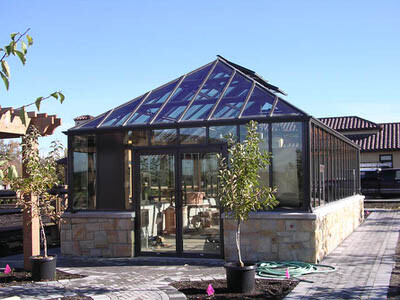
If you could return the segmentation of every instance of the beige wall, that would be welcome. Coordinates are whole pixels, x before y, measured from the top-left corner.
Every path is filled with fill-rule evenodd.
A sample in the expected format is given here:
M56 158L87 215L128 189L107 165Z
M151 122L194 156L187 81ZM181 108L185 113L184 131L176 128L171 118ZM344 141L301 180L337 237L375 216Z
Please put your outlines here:
M400 168L400 151L381 151L377 152L361 152L360 155L360 161L363 163L375 162L379 162L379 155L383 155L392 154L393 156L393 168Z
M251 262L269 260L295 260L316 263L320 261L335 248L363 222L363 204L364 196L356 195L316 208L313 213L256 212L252 213L250 219L242 224L241 247L243 260ZM224 240L225 260L234 262L237 258L235 238L236 223L229 219L224 219Z

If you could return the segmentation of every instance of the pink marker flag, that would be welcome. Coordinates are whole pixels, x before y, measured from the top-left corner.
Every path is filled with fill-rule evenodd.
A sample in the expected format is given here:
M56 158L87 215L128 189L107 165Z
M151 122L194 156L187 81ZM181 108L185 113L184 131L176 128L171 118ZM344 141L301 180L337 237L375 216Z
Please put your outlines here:
M367 211L367 215L371 214L369 213L371 212Z
M289 279L290 279L290 275L288 269L286 269L286 278Z
M4 273L7 274L11 273L12 271L8 264L7 263Z
M206 291L209 297L210 296L215 294L215 292L211 284L210 283Z

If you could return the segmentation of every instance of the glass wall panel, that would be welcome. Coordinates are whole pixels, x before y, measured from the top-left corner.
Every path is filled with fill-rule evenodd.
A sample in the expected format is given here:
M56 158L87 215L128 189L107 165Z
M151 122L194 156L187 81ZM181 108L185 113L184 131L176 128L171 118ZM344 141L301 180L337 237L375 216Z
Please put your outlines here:
M236 118L239 114L252 85L252 83L244 77L237 72L234 77L217 107L213 114L212 119L225 118Z
M224 64L219 61L218 63L210 75L186 113L183 117L183 120L199 120L206 119L210 111L220 97L222 92L228 81L233 72L233 70Z
M144 102L138 109L133 116L129 119L128 124L141 124L148 123L162 105L168 98L173 91L179 81L179 79L173 82L166 85L162 87L157 90L151 92L150 94Z
M183 144L202 144L207 143L206 132L206 128L204 127L199 127L195 128L184 128L180 129L180 143Z
M118 126L122 125L131 114L134 110L141 102L145 95L142 96L114 110L100 126L100 127L113 126Z
M73 136L72 141L73 169L73 190L72 209L92 209L96 208L96 139L94 135L86 135L84 136Z
M148 131L144 130L137 130L133 131L129 131L124 142L124 144L135 146L147 146L149 145L148 138Z
M94 128L98 126L104 118L110 111L107 112L103 114L98 117L97 117L91 121L90 121L81 127L82 128Z
M153 123L166 123L175 122L178 120L188 104L190 102L209 72L213 64L211 64L187 76L182 82L169 101L166 105L162 110Z
M273 182L277 189L277 198L280 202L280 206L286 206L297 207L302 205L303 197L303 179L302 156L302 123L298 122L292 122L288 123L272 123L272 139L273 169Z
M268 116L270 113L272 107L275 100L275 95L272 94L256 86L255 87L246 105L242 114L243 117L258 116Z
M177 130L175 129L162 129L158 130L152 130L151 133L151 143L153 146L156 145L172 145L177 144Z
M140 210L141 222L140 226L141 236L141 250L147 252L176 252L176 224L175 197L175 162L174 155L166 155L141 155L140 158Z
M237 137L237 127L236 125L233 125L229 126L210 126L209 129L209 142L213 144L216 143L225 143L226 141L226 137L229 133L230 134L235 138Z
M277 103L273 112L273 115L298 115L301 113L279 99Z

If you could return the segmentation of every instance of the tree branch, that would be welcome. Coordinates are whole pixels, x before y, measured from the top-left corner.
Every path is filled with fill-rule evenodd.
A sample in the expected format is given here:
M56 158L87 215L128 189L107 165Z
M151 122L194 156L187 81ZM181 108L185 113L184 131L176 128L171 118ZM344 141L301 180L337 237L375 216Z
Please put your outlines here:
M21 35L20 35L16 41L13 42L16 44L17 44L23 36L25 36L27 33L31 28L29 28ZM3 59L7 56L7 53L4 53L3 57L0 59L0 62L4 60Z

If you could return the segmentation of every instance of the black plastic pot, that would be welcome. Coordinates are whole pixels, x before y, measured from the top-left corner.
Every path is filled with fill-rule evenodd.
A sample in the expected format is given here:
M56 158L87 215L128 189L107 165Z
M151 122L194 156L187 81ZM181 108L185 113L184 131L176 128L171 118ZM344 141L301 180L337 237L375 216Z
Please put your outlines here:
M49 256L45 258L46 257L40 256L31 256L30 258L32 270L32 280L36 281L47 280L55 280L56 267L56 263L57 257L55 256Z
M255 278L256 264L246 264L242 268L237 262L232 262L230 263L226 263L225 265L227 280L227 286L228 290L232 292L243 293L249 293L253 291L255 282Z

